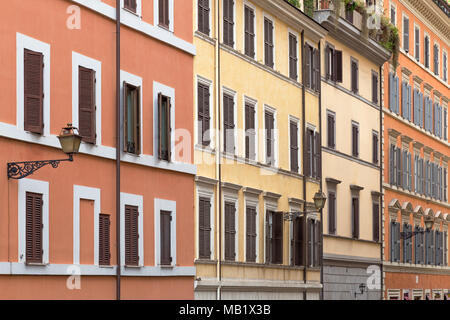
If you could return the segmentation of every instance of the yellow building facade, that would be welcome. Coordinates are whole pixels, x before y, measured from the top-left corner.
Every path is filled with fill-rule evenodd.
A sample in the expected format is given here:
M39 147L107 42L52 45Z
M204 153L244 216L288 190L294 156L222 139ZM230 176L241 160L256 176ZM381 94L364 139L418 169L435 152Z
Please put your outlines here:
M194 98L195 112L194 160L197 167L195 194L195 237L196 267L195 298L200 299L318 299L322 288L320 280L321 234L320 214L299 217L298 212L313 207L313 196L320 188L320 124L319 111L320 89L319 60L320 43L327 31L298 9L283 0L234 0L195 0L194 5L194 42L197 52L194 62Z

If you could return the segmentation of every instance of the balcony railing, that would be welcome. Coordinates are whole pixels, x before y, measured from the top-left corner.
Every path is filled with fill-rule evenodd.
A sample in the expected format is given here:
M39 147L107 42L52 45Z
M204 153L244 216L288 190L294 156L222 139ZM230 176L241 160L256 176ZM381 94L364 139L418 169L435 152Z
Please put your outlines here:
M449 17L450 17L450 6L447 2L447 0L433 0L434 3Z
M340 16L347 21L354 25L357 29L361 30L362 28L362 15L358 12L355 10L351 11L347 11L344 4L342 4L340 10ZM330 10L334 11L335 8L333 0L318 0L316 3L316 10L320 11L323 10Z

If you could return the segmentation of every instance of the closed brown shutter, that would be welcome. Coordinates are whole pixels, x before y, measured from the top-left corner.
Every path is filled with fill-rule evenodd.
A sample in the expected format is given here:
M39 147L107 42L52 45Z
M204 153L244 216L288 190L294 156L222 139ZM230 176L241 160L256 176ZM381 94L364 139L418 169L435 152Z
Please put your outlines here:
M42 228L43 230L42 213L42 209L43 205L42 194L33 193L27 192L26 195L26 263L42 263L43 261Z
M340 51L336 50L335 53L334 57L335 73L335 81L338 82L342 82L343 80L342 73L343 75L342 68L343 70L342 61L342 51Z
M255 144L256 146L255 117L255 106L247 103L245 105L245 128L246 132L245 139L245 154L247 159L256 159L256 151Z
M289 34L289 75L291 79L297 80L297 60L298 62L297 53L297 39L295 35L291 34Z
M95 71L90 69L79 66L79 121L78 128L84 142L92 143L95 144L96 140L96 116L95 93Z
M137 12L137 4L136 0L124 0L124 8L125 8L135 13Z
M272 216L272 211L266 209L265 233L266 234L265 239L265 253L266 257L265 262L266 264L271 263L272 263L272 254L273 256L272 247L272 243L273 233L272 235L273 226L270 221L270 220Z
M110 254L110 215L104 214L100 214L99 217L99 265L110 265L110 259L111 255Z
M43 101L44 97L43 88L43 68L44 66L42 53L25 49L24 52L24 129L31 132L41 134L43 133Z
M254 39L255 35L254 30L254 11L250 8L247 6L245 6L245 54L253 59L255 55L254 48Z
M273 52L274 48L273 43L273 22L265 17L264 22L264 32L265 54L265 65L271 67L272 69L274 65Z
M293 265L300 266L300 265L304 265L304 254L303 249L304 251L303 245L304 241L303 236L304 238L304 217L298 217L293 220L293 244L292 251Z
M171 212L162 210L160 213L160 245L161 265L169 265L172 263L171 248L171 223L172 219Z
M224 0L223 4L223 8L224 12L223 13L223 40L224 44L225 44L232 47L234 46L234 1L232 0Z
M235 126L234 119L234 102L233 97L225 94L223 95L224 105L223 109L224 115L224 148L225 152L234 154L235 150L234 139L234 130Z
M358 93L358 64L356 61L352 61L351 64L351 88L354 93Z
M373 163L376 164L378 163L378 144L379 144L378 140L378 136L375 134L373 134Z
M313 265L317 267L321 265L322 259L321 253L322 241L322 232L321 221L319 220L315 220L314 223L314 254Z
M255 262L256 258L256 210L255 208L247 207L246 210L246 261L249 262Z
M307 129L306 133L306 137L305 141L306 145L306 159L304 160L305 162L305 173L304 171L305 176L312 176L311 163L312 165L312 156L313 152L312 151L313 143L312 139L313 133L311 130Z
M311 57L311 47L307 44L305 44L304 47L304 53L303 51L304 57L303 77L303 82L304 86L309 87L311 87L311 80L310 82L311 76L311 62L312 64Z
M373 241L378 242L380 237L379 238L380 228L380 215L379 204L377 203L373 203Z
M138 233L138 217L139 213L138 211L138 207L134 206L130 206L126 205L125 208L125 264L131 266L137 266L139 262L138 249L138 240L139 236Z
M329 114L327 116L327 143L328 147L333 148L335 148L335 119L333 115Z
M206 198L200 198L199 201L199 257L202 259L210 259L211 253L210 246L211 246L210 242L211 228L210 216L211 204L210 200Z
M294 122L290 122L290 145L291 171L294 172L298 172L299 167L298 164L298 155L299 151L298 142L298 128L296 123Z
M140 142L140 87L136 87L129 84L123 81L124 99L123 104L124 133L124 151L130 153L136 154L140 154L141 149Z
M207 146L210 144L210 138L209 134L210 124L210 117L209 113L210 109L210 104L209 106L210 98L209 87L205 85L199 83L198 86L198 138L202 145Z
M171 143L170 139L171 135L171 99L159 93L158 96L158 138L159 144L158 151L159 159L169 161L170 163L171 157Z
M234 203L225 203L225 260L235 260L236 255L235 248L235 239L236 235L235 222L235 213L236 209Z
M320 135L317 131L314 135L314 140L315 138L314 145L315 167L314 165L315 169L314 177L316 178L320 178L321 176L321 142Z
M377 105L378 101L378 75L376 74L372 74L372 102L376 103Z
M318 49L314 49L313 51L314 57L314 71L313 75L315 84L314 86L314 90L317 92L321 91L320 90L321 84L320 64L320 52Z
M276 213L274 212L272 217L273 225L273 237L272 241L273 253L273 260L272 262L276 264L282 264L283 262L283 215L280 213Z
M209 19L210 13L209 0L198 0L198 30L203 33L207 35L209 35L210 31L210 26Z
M325 77L327 80L330 79L334 81L335 81L333 78L333 71L334 65L332 61L330 61L330 57L333 57L334 55L334 50L327 45L325 49L324 55L325 59L324 58L325 64Z
M352 128L352 154L354 157L358 157L358 138L359 130L357 126L355 125L353 125Z
M169 27L169 6L168 1L170 0L159 0L159 9L158 7L159 13L159 25L164 27L167 28Z
M328 211L329 209L328 216L328 230L329 234L335 234L336 230L336 196L334 192L330 192L329 194Z
M353 238L359 239L359 199L357 198L353 198L352 201L352 208L353 228Z

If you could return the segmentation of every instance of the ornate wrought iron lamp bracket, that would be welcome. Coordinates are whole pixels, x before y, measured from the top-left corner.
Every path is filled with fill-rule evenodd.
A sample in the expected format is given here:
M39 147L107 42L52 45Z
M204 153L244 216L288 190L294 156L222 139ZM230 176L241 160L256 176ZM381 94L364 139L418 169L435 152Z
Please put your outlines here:
M14 162L8 163L7 167L7 171L8 179L16 179L16 180L24 178L34 173L34 172L47 165L51 165L53 168L57 168L61 162L66 161L73 161L73 155L69 154L69 159L48 160L36 161Z

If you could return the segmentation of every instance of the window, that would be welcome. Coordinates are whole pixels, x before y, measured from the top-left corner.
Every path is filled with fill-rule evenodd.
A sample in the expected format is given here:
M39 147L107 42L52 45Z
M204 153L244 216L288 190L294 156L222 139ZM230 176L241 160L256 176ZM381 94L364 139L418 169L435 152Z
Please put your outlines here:
M352 237L356 239L360 238L359 237L359 197L352 197Z
M411 113L411 87L408 83L404 81L402 84L402 116L406 119L410 121L411 121L412 118Z
M391 4L390 9L390 17L391 22L395 27L396 25L396 8L395 6Z
M447 141L448 139L448 113L447 108L444 108L443 114L444 112L443 120L444 118L444 125L443 123L444 129L443 127L444 136L444 140Z
M210 9L209 4L210 6L210 0L198 0L198 31L209 36L210 32Z
M402 162L401 149L397 147L393 144L391 144L390 149L390 153L389 157L390 161L390 181L391 185L400 186L402 186Z
M414 124L415 124L423 128L423 121L424 123L423 116L423 111L424 105L423 107L424 102L423 95L418 89L415 89L413 94L414 98Z
M372 101L373 103L378 104L378 94L379 90L378 79L378 73L372 71Z
M401 186L406 190L411 190L412 171L411 170L411 154L407 150L403 150L402 167L402 174L403 176Z
M138 240L139 236L138 231L138 218L139 214L138 207L136 206L125 205L125 265L130 266L138 266L139 260Z
M443 56L442 60L443 64L443 75L442 75L444 82L447 82L448 78L448 63L447 54L444 50L443 52Z
M420 59L420 29L417 27L415 27L415 58L419 63Z
M272 68L274 67L274 42L273 38L274 30L273 22L269 19L265 17L264 20L264 57L265 65Z
M124 0L124 8L133 12L133 13L137 13L137 0Z
M246 262L256 262L256 250L257 228L257 212L255 207L247 207L246 210Z
M140 151L140 88L132 85L125 82L124 87L124 151L130 153L138 155Z
M359 155L359 124L354 122L352 122L352 154L354 157L358 157Z
M298 123L294 121L290 121L290 168L292 172L299 172L299 154L298 135Z
M211 224L211 200L208 198L199 197L199 202L199 237L198 241L199 245L199 259L211 259L211 229L212 231Z
M256 160L256 133L255 120L256 118L255 105L247 101L245 104L245 155L246 159Z
M326 78L332 81L337 82L342 82L342 51L335 50L331 45L327 45L325 52L325 60Z
M245 27L244 33L245 41L245 54L251 58L255 58L255 17L254 10L248 6L244 6L245 23L244 27Z
M428 265L434 265L435 257L435 230L426 230L425 235L425 255L426 259L425 263Z
M359 70L358 63L356 60L352 59L351 62L351 91L356 94L358 93L359 87L359 74L358 76Z
M44 125L43 120L44 80L43 78L44 74L44 57L42 53L24 49L24 130L39 134L43 134L43 129Z
M412 238L403 238L403 263L412 263ZM412 232L412 226L407 223L403 223L403 230L404 234L408 234Z
M401 241L400 232L400 223L394 222L396 221L391 221L390 226L390 252L391 262L400 262L400 245Z
M211 142L210 137L210 86L202 83L198 83L198 92L197 96L198 102L198 112L197 116L198 126L198 143L204 146L209 146Z
M159 144L158 151L159 159L162 160L171 161L171 101L170 97L165 96L160 93L158 95L158 138Z
M275 133L274 126L275 122L274 117L274 113L272 112L273 111L265 110L265 128L266 150L266 164L273 166L275 165Z
M329 192L328 197L328 233L331 234L336 234L336 193L334 192Z
M110 215L106 214L100 214L99 217L99 265L103 265L110 266L110 260L111 256L110 251Z
M283 214L268 210L266 212L266 262L273 264L282 264L283 260Z
M335 114L329 111L327 113L327 146L330 148L335 149L336 145L336 134L335 136L336 129Z
M169 0L158 0L159 2L158 8L159 20L159 26L161 26L165 28L169 28L169 23L170 25L169 18Z
M306 43L304 46L304 85L309 88L319 93L321 80L320 71L320 54L318 50Z
M42 264L43 262L43 211L42 213L43 203L43 198L42 194L29 192L26 192L26 263L30 264L35 263Z
M436 254L435 259L435 265L438 266L442 266L443 264L443 249L442 245L443 241L443 233L437 230L435 232L435 245L436 251L435 249Z
M444 195L443 199L446 203L448 200L448 187L447 180L448 182L447 173L447 168L444 168L443 171L443 195Z
M434 44L433 58L434 64L434 74L437 76L439 76L439 48L438 44Z
M415 226L415 230L416 234L414 237L415 249L415 264L423 264L424 262L424 239L423 228L419 227L420 226Z
M379 141L378 132L372 132L372 146L373 144L372 153L372 161L374 164L378 164L379 145Z
M321 224L319 220L312 219L308 219L308 233L307 238L308 244L307 242L308 254L308 265L312 267L316 267L320 265L321 261L320 253L321 243Z
M429 97L425 97L424 103L425 105L425 111L424 109L425 117L425 130L430 132L431 133L433 129L433 123L432 119L433 115L432 110L433 112L433 105L432 101Z
M379 242L380 240L380 206L378 202L373 202L372 207L373 224L372 222L373 230L373 241L375 242Z
M234 154L235 152L235 143L234 130L235 126L234 113L234 97L228 94L223 94L223 118L224 124L223 122L224 134L224 152Z
M409 38L410 40L409 33L409 18L405 16L403 18L403 49L407 52L409 52Z
M79 117L78 126L79 132L84 142L91 143L95 144L96 138L96 98L95 85L96 81L95 70L89 69L79 66L79 70L78 74L79 78L79 91L78 89L79 97Z
M160 213L160 265L172 265L171 244L171 227L172 217L170 211L161 210Z
M434 106L434 133L437 137L442 138L442 106L439 105L439 103L435 103Z
M390 110L395 113L399 115L399 79L395 74L391 73L389 73L389 100Z
M320 169L321 161L321 151L320 134L309 128L308 128L306 132L306 159L305 168L306 170L305 175L312 178L320 178L321 172L321 167Z
M293 219L292 224L293 231L291 243L291 253L292 251L291 260L291 265L297 266L304 265L305 261L304 260L304 256L303 252L304 248L304 241L303 239L305 227L305 217L297 217Z
M428 35L425 35L424 40L424 64L426 68L430 68L430 39Z
M297 80L298 76L298 71L297 73L298 65L298 55L297 51L298 45L297 37L293 34L289 32L289 77L294 80Z
M234 47L234 0L223 0L223 43L231 47Z
M225 202L225 260L230 260L234 261L236 257L236 248L235 244L236 238L236 210L235 203Z

